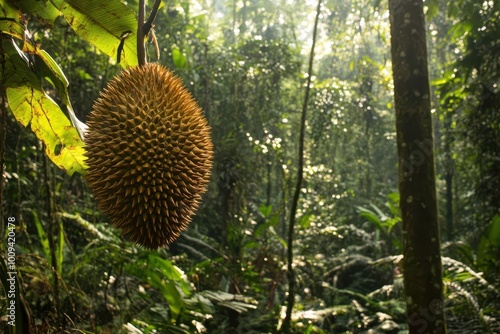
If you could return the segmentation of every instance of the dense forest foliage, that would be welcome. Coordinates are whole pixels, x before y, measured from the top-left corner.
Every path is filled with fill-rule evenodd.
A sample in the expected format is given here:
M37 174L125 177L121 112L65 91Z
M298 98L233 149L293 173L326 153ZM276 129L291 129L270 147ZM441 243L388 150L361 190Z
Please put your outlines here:
M202 203L187 230L171 245L152 251L124 238L99 209L85 181L85 148L79 134L88 116L99 93L123 68L137 65L135 34L139 1L0 0L1 59L0 174L0 282L0 331L16 333L8 318L10 301L15 299L17 332L39 333L277 333L423 333L436 318L432 304L419 309L419 318L407 311L403 256L406 236L400 206L395 98L389 3L378 0L276 0L163 0L146 43L147 58L174 71L198 102L210 126L214 157L210 181ZM440 239L443 296L439 300L449 333L500 333L500 1L428 0L423 2L434 148L420 148L420 154L399 169L411 173L433 154ZM148 13L154 1L146 1ZM10 279L15 268L15 285Z

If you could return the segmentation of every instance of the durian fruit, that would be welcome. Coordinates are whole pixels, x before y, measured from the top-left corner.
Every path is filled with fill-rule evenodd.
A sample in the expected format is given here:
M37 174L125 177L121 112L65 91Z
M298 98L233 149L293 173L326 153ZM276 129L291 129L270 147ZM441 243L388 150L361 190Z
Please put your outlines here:
M206 190L211 173L213 153L209 127L201 109L181 81L166 68L156 63L149 63L142 66L128 69L111 80L95 102L87 121L88 129L85 136L87 163L88 167L86 180L95 197L99 208L118 229L132 241L151 249L164 246L174 241L190 222L201 201L201 196Z

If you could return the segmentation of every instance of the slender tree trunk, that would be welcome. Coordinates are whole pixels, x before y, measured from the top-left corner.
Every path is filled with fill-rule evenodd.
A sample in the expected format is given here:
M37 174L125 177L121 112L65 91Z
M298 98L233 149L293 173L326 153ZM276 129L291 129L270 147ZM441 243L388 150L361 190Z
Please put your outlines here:
M309 97L312 73L312 69L314 57L314 51L317 33L317 29L321 6L321 0L318 0L317 11L313 31L313 36L308 68L308 74L301 119L299 139L298 166L296 186L292 200L288 230L288 234L287 243L288 247L287 252L287 267L288 289L287 304L286 315L280 332L286 334L290 333L291 319L295 298L295 277L293 269L293 250L294 230L295 220L300 192L302 186L304 157L304 147L306 119Z
M450 242L453 238L454 221L453 202L453 175L451 171L448 171L445 176L446 188L446 239Z
M443 131L445 135L444 142L444 162L443 166L444 170L444 178L446 186L445 201L446 199L446 211L445 215L446 219L446 236L445 240L450 241L453 239L454 231L454 198L453 194L454 174L454 162L452 156L453 131L452 126L452 114L448 112L444 112ZM443 56L443 64L447 61Z
M432 121L430 110L430 93L427 63L427 55L424 14L422 0L389 0L392 44L391 49L392 54L399 166L399 186L403 224L404 260L404 283L407 306L407 313L410 333L446 333L446 325L443 312L443 289L439 231L436 194L433 150Z

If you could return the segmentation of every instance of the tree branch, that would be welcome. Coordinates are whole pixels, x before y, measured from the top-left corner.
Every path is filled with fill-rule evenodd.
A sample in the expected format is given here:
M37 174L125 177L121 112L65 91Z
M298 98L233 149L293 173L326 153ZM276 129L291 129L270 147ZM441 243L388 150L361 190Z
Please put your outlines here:
M144 30L145 8L145 0L139 0L139 11L138 18L137 41L137 52L138 62L139 66L142 66L146 64L146 57L144 37L145 37Z
M161 4L161 0L156 0L154 4L151 12L146 22L143 27L143 32L144 36L147 36L149 33L152 27L153 23L156 18L160 4Z

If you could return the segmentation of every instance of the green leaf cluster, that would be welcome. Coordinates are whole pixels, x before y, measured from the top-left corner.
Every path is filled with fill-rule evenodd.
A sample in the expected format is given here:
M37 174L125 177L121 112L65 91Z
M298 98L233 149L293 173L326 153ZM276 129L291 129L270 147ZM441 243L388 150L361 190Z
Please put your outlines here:
M31 125L31 129L44 144L47 155L59 168L71 175L75 172L85 174L84 144L82 140L86 126L76 118L69 98L68 89L69 82L57 62L33 40L24 15L32 16L45 26L53 27L57 17L63 17L71 28L82 38L112 58L120 58L122 67L137 66L135 29L137 29L137 20L133 11L121 1L99 1L95 0L73 1L40 1L30 0L12 4L5 0L0 2L2 17L0 24L3 63L2 70L2 85L5 89L9 108L20 123L24 126Z

